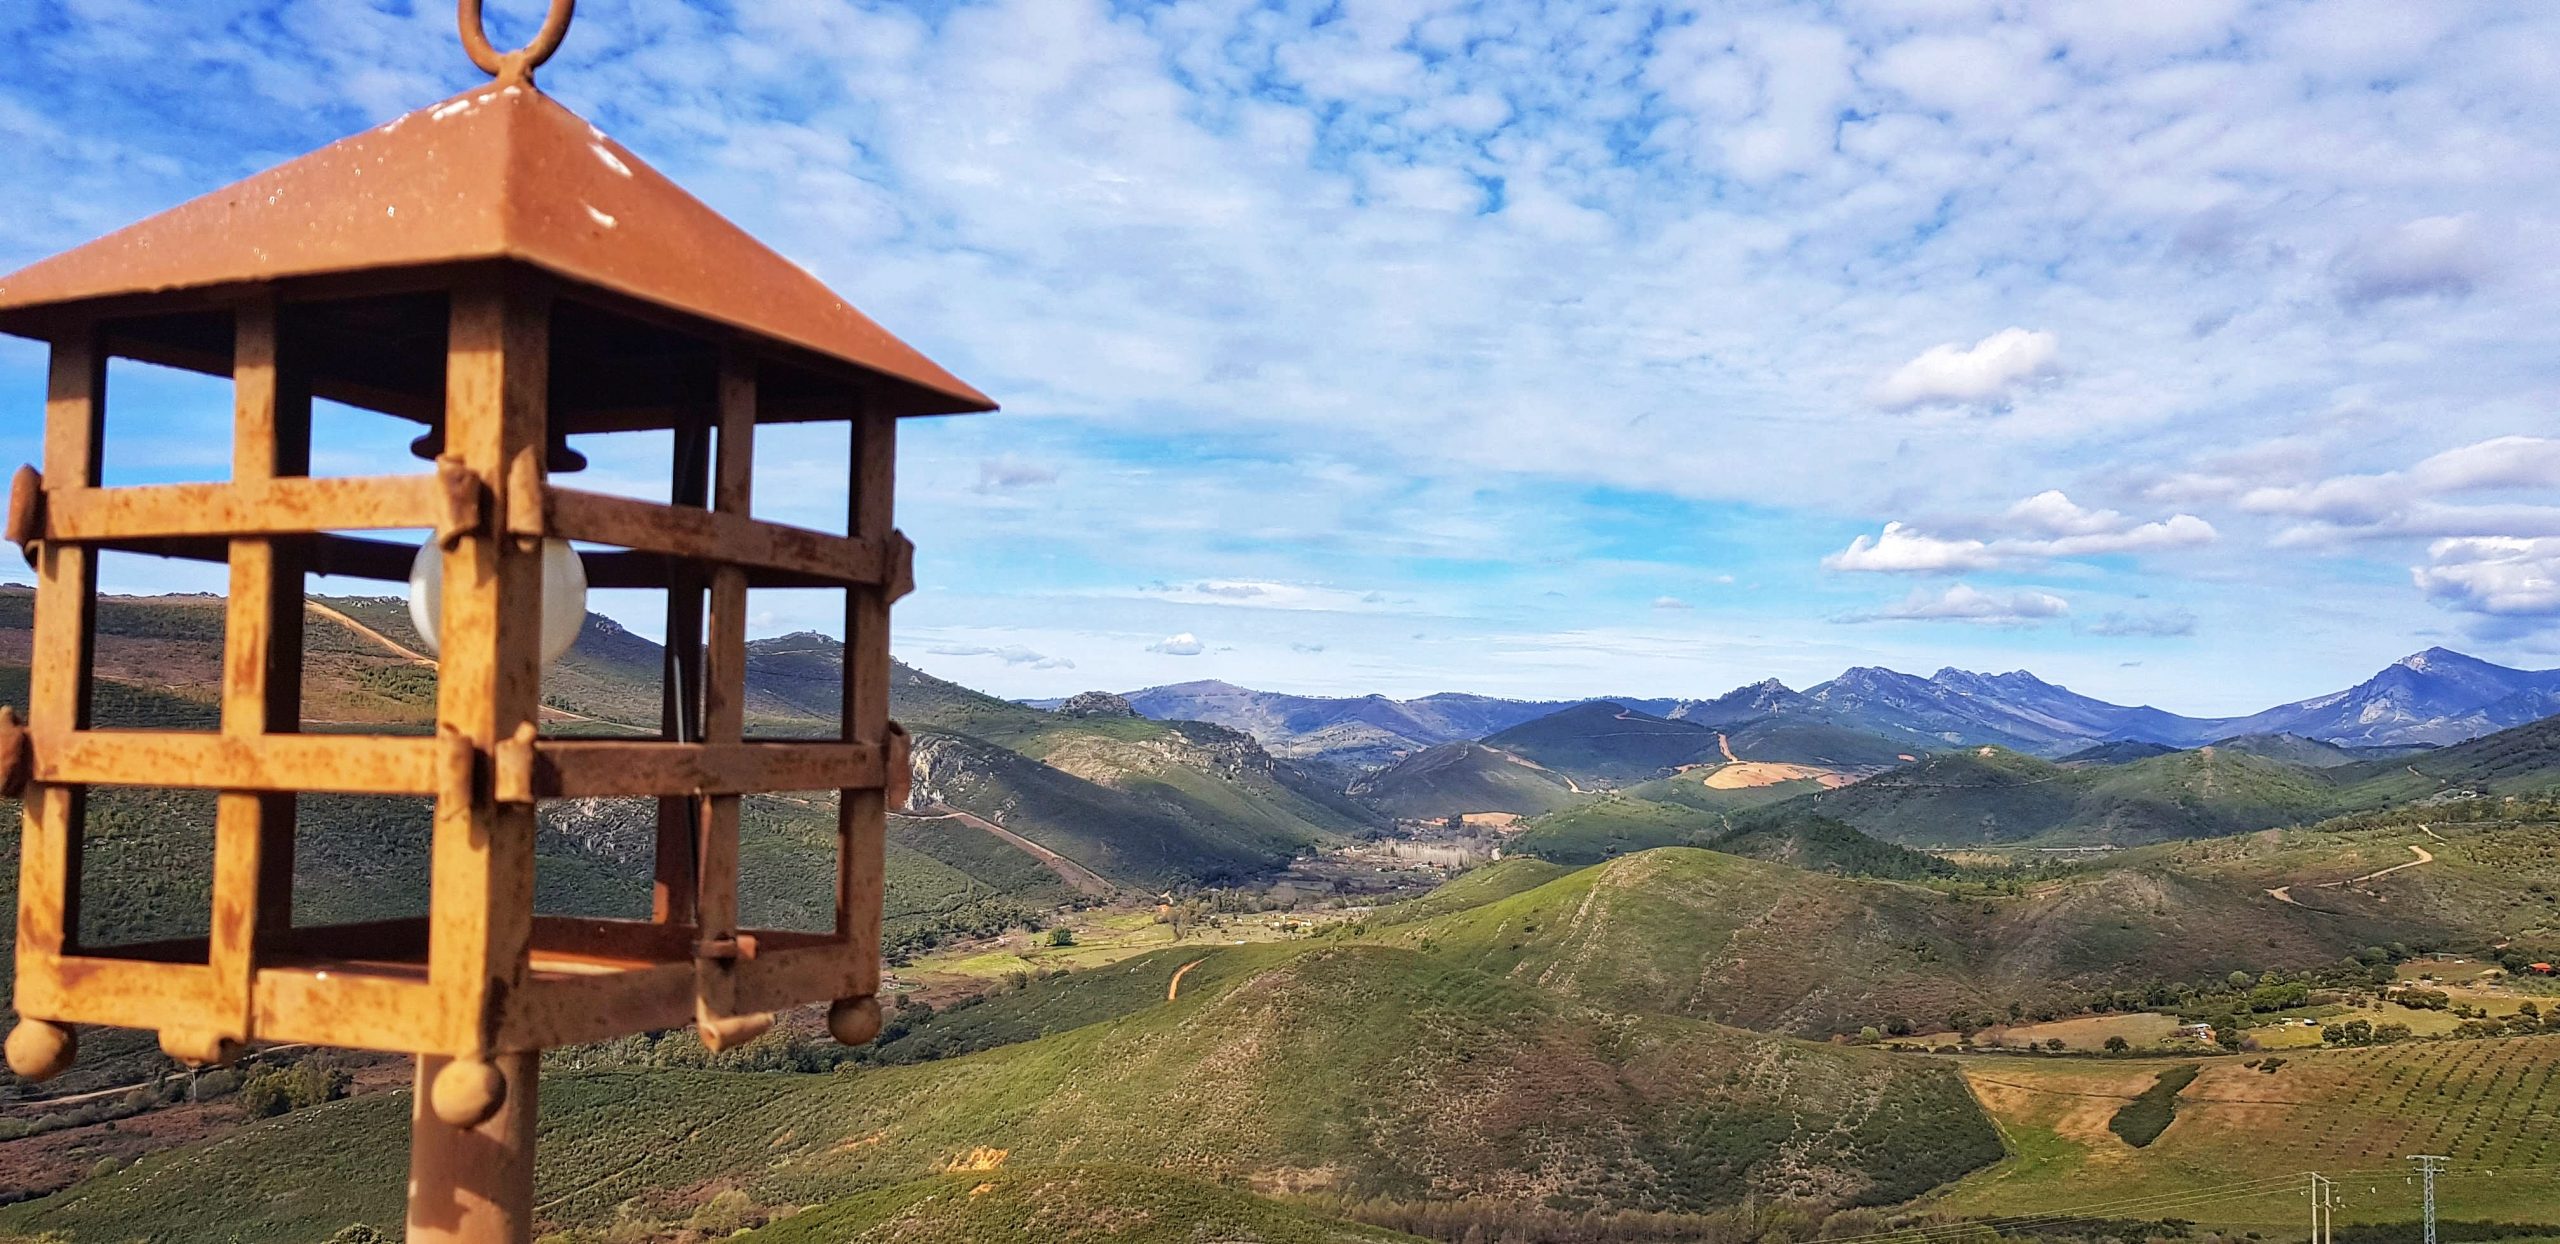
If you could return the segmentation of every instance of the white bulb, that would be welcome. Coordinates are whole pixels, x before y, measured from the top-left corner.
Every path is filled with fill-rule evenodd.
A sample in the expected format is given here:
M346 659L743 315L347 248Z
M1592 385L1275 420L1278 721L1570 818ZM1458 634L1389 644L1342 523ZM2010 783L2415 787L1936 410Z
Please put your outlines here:
M541 663L546 669L572 646L584 623L588 585L582 560L566 540L552 539L544 541L541 575ZM430 655L438 653L443 589L443 554L432 539L420 549L411 569L409 599L411 618Z

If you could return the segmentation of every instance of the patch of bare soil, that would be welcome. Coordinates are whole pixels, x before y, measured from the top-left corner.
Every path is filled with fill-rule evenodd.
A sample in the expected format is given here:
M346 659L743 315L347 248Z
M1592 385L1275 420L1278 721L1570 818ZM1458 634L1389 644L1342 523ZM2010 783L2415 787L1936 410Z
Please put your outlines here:
M1773 762L1735 762L1718 767L1704 777L1703 784L1711 789L1740 789L1762 787L1798 780L1816 780L1829 790L1850 784L1852 776L1839 771L1810 765Z

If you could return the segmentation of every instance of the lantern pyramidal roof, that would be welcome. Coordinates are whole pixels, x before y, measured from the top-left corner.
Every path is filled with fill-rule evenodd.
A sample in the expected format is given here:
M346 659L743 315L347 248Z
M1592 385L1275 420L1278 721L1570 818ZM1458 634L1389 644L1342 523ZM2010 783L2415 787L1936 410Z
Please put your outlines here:
M910 415L994 410L990 399L872 321L799 266L765 246L550 97L527 85L488 85L425 107L0 278L0 330L33 322L41 309L73 303L365 271L491 261L518 261L566 279L797 347L898 382L893 408Z

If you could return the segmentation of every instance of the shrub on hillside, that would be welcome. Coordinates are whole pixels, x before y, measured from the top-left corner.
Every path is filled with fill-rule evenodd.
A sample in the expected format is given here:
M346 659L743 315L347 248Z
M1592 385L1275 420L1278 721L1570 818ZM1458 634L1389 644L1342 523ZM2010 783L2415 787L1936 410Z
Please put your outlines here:
M249 1077L237 1094L244 1110L254 1118L274 1117L346 1096L352 1079L344 1069L307 1059L287 1067L265 1070Z
M2138 1148L2150 1145L2174 1120L2176 1098L2198 1075L2200 1068L2197 1064L2184 1064L2160 1073L2154 1084L2114 1114L2109 1121L2109 1129L2129 1145Z

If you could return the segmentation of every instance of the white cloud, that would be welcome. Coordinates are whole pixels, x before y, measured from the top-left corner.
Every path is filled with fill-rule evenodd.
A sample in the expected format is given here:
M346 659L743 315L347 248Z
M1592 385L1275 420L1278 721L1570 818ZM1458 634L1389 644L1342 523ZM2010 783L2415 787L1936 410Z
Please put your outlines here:
M2351 305L2434 295L2457 296L2467 294L2493 271L2494 253L2475 217L2467 215L2433 216L2412 220L2369 238L2339 255L2333 267L2340 299Z
M1656 610L1665 610L1670 611L1687 610L1692 607L1689 603L1676 597L1666 595L1653 599L1651 607Z
M1153 584L1139 590L1141 595L1151 599L1183 604L1223 606L1275 610L1349 612L1376 612L1394 603L1383 592L1358 591L1314 585L1263 580L1204 580L1178 584Z
M1873 389L1874 403L1891 410L1933 404L1998 404L2027 382L2053 373L2058 357L2058 339L2054 333L2012 327L1995 333L1968 347L1949 342L1930 348L1897 369Z
M2101 615L2081 629L2090 634L2109 637L2182 637L2194 634L2199 619L2191 612L2181 607L2156 611L2111 611Z
M1917 588L1901 601L1870 612L1842 615L1836 621L1857 622L1904 620L1945 620L1987 625L2026 625L2066 615L2070 608L2063 598L2039 591L1985 592L1960 582L1935 591Z
M1060 476L1056 466L1031 462L1009 456L981 460L979 467L978 492L988 492L1055 483Z
M1984 541L1940 539L1918 532L1897 521L1888 521L1878 536L1857 535L1847 549L1823 558L1824 568L1837 571L1902 573L1974 570L1996 566L2000 560Z
M1147 651L1172 656L1196 656L1205 651L1205 645L1193 634L1186 632L1168 637L1146 647Z
M2413 568L2413 580L2418 588L2437 603L2459 611L2503 617L2542 617L2560 615L2560 538L2477 537L2436 540L2428 548L2429 564Z
M1821 6L1746 0L1664 18L1659 7L1370 0L1296 7L993 0L653 4L581 29L545 84L710 204L841 289L881 324L1003 400L1005 416L905 424L899 518L924 548L928 589L901 606L903 633L1080 654L1079 682L1159 664L1142 646L1186 627L1237 641L1233 675L1365 683L1493 678L1465 647L1339 629L1410 609L1362 598L1253 596L1135 590L1145 581L1363 585L1537 633L1591 625L1606 595L1543 598L1558 565L1602 547L1687 548L1705 506L1746 506L1755 520L1712 554L1762 591L1719 598L1719 622L1776 634L1801 616L1830 515L1896 516L1945 572L2033 561L2008 541L2134 538L2003 526L2021 480L2160 479L2152 542L2198 541L2242 492L2315 483L2332 465L2262 471L2213 456L2322 428L2345 394L2369 403L2360 424L2319 444L2387 451L2416 427L2452 446L2543 426L2560 297L2560 130L2523 123L2549 95L2555 6L2211 0L1876 0ZM0 141L22 176L0 180L0 268L10 268L443 93L453 78L450 21L427 6L204 3L86 6L81 22L0 23L23 73L0 83ZM2419 591L2356 595L2422 558L2356 545L2351 567L2261 550L2255 524L2216 558L2074 569L2116 599L2182 587L2262 596L2261 628L2306 633L2297 657L2161 665L2159 677L2235 696L2350 659L2333 603L2353 599L2369 633L2430 613ZM172 45L243 102L186 127L153 126L131 91ZM2560 535L2534 514L2404 506L2393 530L2454 536ZM2075 347L2012 374L1975 337L2008 324ZM1634 498L1657 526L1628 533L1553 504L1601 488ZM0 341L0 397L42 393L41 352ZM1322 617L1331 653L1293 666L1286 627ZM1010 617L1089 636L1075 644L972 631ZM228 400L164 440L221 444ZM2013 408L1959 427L1892 408ZM0 452L35 458L31 421L0 426ZM1347 464L1420 498L1409 505L1335 472ZM794 504L782 481L758 479L759 506Z
M1021 645L1009 645L998 647L955 645L931 648L927 650L931 655L962 657L992 657L1009 666L1019 666L1037 670L1072 669L1076 666L1071 659L1043 654Z
M2138 521L2116 511L2083 508L2059 490L2047 490L2015 504L1998 517L1983 523L1991 538L1932 536L1901 522L1888 522L1877 537L1857 536L1846 550L1824 557L1822 566L1837 571L1904 573L1946 573L2065 558L2168 550L2206 545L2218 539L2218 531L2197 515L2179 514L2157 521Z
M2332 536L2512 535L2520 525L2546 526L2560 519L2539 505L2445 504L2440 499L2464 494L2560 488L2560 440L2525 436L2502 436L2437 453L2404 470L2340 475L2305 483L2254 488L2241 494L2236 504L2247 512L2305 520L2309 525L2286 533L2286 543L2310 543Z

